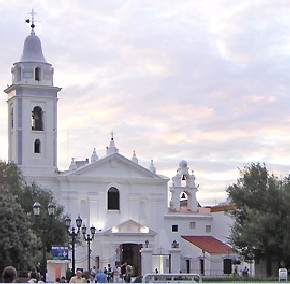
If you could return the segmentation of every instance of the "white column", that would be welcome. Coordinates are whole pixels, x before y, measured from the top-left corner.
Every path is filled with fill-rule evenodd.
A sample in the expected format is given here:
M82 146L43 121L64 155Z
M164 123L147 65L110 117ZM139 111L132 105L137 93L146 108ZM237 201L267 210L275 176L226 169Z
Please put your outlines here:
M180 272L180 257L181 249L177 248L173 248L169 250L170 256L171 273L179 274Z
M175 211L180 211L180 195L181 189L179 188L172 187L170 188L171 196L171 205Z
M143 276L148 273L152 273L153 271L153 263L152 259L153 249L151 248L142 248L141 251L141 255L142 265L141 272L142 276Z

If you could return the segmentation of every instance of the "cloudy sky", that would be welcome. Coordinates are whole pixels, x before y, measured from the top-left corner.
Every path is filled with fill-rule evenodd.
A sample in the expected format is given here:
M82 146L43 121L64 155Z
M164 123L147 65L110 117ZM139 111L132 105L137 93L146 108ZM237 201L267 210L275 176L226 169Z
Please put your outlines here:
M24 39L30 32L30 26L24 22L32 8L36 11L36 33L41 39L44 56L55 68L54 85L64 89L59 93L58 112L58 163L60 169L68 168L71 157L81 160L90 157L94 147L99 157L103 157L113 129L116 146L125 157L130 159L135 149L141 166L149 167L152 158L159 173L171 178L175 175L180 160L187 160L190 170L194 170L199 187L198 200L202 205L212 205L225 200L227 187L239 177L238 168L252 162L265 162L269 170L280 176L288 175L290 171L290 15L290 0L245 0L241 1L225 0L86 0L55 0L8 1L0 0L1 7L0 28L1 41L0 58L0 85L3 91L11 81L10 68L21 58ZM0 159L7 160L8 145L7 140L7 95L2 91L0 98Z

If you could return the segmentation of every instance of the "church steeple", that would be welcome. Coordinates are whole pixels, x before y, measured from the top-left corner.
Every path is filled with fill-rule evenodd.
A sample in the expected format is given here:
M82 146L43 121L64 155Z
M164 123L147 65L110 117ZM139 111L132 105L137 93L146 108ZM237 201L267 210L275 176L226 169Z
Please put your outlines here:
M32 18L31 20L27 19L26 22L29 23L31 22L31 35L27 36L24 43L23 53L20 62L25 62L30 61L47 63L43 55L42 51L41 42L39 38L35 35L35 32L34 27L35 29L34 18L35 14L36 14L32 8L32 12L28 14L31 14Z
M107 156L114 153L118 153L119 151L120 150L115 147L114 136L113 138L114 133L112 130L111 135L110 146L108 147L107 148L106 154Z
M57 145L56 141L57 135L57 94L61 89L53 86L53 76L54 70L51 64L46 61L42 52L41 42L39 38L35 33L35 29L34 19L35 13L32 9L31 34L27 36L24 42L23 52L20 61L14 63L11 70L12 76L12 83L5 91L8 95L8 109L9 113L8 130L9 148L8 159L18 164L26 176L41 174L47 175L54 174L57 169ZM30 23L30 20L25 21Z
M179 162L179 167L177 173L172 179L173 183L171 188L170 186L171 198L170 205L170 209L174 211L180 211L180 201L181 197L183 198L187 196L187 209L191 211L197 211L198 203L196 197L196 193L199 186L196 186L195 181L195 177L193 169L191 175L188 171L187 161L183 160Z

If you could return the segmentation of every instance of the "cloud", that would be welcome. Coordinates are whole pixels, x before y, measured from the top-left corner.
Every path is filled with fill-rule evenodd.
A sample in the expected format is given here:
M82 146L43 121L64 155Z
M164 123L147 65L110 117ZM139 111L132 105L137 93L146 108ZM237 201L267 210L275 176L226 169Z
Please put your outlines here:
M105 149L109 142L111 130L115 132L116 145L127 158L131 158L133 150L136 150L140 163L147 168L153 158L158 171L168 177L174 176L180 160L185 159L194 171L199 185L198 200L206 205L221 201L226 197L225 188L239 176L237 168L253 161L265 162L274 171L283 175L288 173L289 140L288 127L290 118L288 105L290 85L290 36L289 4L281 0L272 1L268 0L235 2L227 0L189 1L131 1L77 1L59 0L55 6L53 1L32 1L28 3L13 0L8 3L2 0L0 26L2 37L0 74L0 84L3 90L11 81L10 67L21 57L24 39L31 29L23 23L32 6L37 13L36 33L40 37L45 57L55 68L54 85L64 89L59 93L58 110L58 159L60 168L68 166L71 156L80 159L89 158L95 146L99 156L105 156ZM7 159L7 116L6 93L0 97L0 159Z

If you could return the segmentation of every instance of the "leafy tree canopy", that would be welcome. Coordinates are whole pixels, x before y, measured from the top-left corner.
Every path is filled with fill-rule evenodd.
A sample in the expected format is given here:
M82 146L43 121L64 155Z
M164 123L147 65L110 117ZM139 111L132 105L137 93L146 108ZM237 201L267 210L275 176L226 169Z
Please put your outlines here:
M16 266L18 270L26 269L27 265L32 265L32 261L34 252L37 248L38 244L37 237L30 228L28 219L23 209L14 196L0 184L0 271L2 271L6 265L11 265Z
M14 265L17 269L22 270L28 269L28 267L39 262L41 258L41 240L42 226L45 226L47 230L47 250L49 253L52 245L64 245L67 241L66 228L63 221L63 207L57 205L55 217L48 221L47 212L48 205L53 199L53 195L50 190L44 189L35 184L27 184L23 178L16 164L10 163L0 162L0 260L0 273L6 265ZM32 214L32 210L34 202L39 202L41 206L41 217L37 221Z
M270 274L272 261L282 261L290 264L290 247L289 243L290 231L290 176L280 179L268 172L266 165L252 163L240 170L240 177L235 184L228 187L227 191L231 199L237 205L237 209L233 213L236 222L232 228L231 235L231 241L244 256L247 261L253 259L258 260L263 259L267 261L267 268L268 274Z

